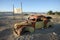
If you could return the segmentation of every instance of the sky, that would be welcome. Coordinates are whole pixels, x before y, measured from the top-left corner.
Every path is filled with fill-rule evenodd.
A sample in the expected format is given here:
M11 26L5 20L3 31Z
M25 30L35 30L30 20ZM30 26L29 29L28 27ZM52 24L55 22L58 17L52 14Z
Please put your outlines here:
M54 11L60 11L60 0L0 0L0 11L13 11L13 5L14 3L14 8L21 8L21 3L22 1L22 6L23 12L46 12L51 10Z

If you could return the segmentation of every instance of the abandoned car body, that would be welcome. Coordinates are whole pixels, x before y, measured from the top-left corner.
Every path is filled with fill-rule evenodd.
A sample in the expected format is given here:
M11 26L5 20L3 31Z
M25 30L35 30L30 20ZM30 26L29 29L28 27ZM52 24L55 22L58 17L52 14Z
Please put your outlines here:
M20 36L21 35L25 33L33 33L36 29L45 28L51 27L53 24L50 20L53 18L49 17L46 17L42 15L36 16L38 15L31 15L31 16L27 18L29 19L19 23L15 23L14 26L14 30L13 31L14 35Z

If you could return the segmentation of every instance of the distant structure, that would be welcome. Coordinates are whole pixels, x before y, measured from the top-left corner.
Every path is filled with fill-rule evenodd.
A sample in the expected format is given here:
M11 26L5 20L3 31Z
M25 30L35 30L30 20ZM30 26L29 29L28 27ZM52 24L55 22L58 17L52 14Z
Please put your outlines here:
M21 14L22 12L21 8L14 8L14 13L17 14Z
M14 14L22 14L22 1L21 3L21 7L19 8L14 8L14 4L13 6L13 10Z
M23 13L22 6L22 1L21 3L21 7L19 8L14 8L14 3L13 5L13 19L15 19L15 16L14 15L17 14L22 14L21 17L22 15L22 20L23 18Z

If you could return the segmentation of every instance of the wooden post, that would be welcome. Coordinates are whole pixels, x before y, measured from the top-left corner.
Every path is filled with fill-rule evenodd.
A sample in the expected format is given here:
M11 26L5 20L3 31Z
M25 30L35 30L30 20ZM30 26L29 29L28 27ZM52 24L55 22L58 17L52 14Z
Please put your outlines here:
M13 19L15 19L14 12L14 3L13 6Z
M22 21L23 19L23 12L22 5L22 1L21 3L21 9L22 13L21 11L22 17Z

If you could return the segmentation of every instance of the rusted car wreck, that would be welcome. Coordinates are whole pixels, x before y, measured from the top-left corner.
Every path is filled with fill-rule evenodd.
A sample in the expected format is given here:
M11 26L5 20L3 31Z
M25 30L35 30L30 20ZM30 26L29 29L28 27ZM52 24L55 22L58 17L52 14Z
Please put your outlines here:
M52 27L53 23L51 21L52 18L51 17L47 17L43 15L32 15L27 18L29 19L19 23L15 23L14 26L14 30L13 31L14 35L19 36L20 36L25 33L32 33L37 29L45 28Z

